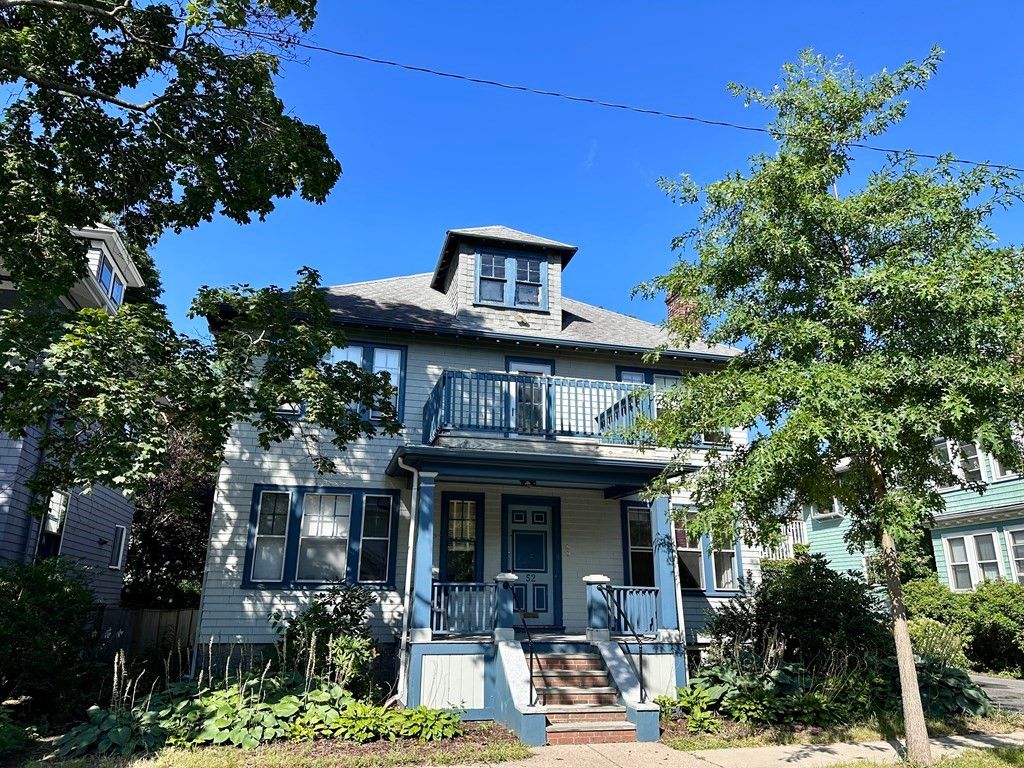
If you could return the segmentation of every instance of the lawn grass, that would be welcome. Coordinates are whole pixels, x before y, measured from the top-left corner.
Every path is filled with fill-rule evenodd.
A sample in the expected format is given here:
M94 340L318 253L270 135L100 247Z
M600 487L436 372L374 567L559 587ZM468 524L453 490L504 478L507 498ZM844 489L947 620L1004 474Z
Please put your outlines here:
M333 740L279 743L248 750L231 747L207 747L190 750L178 749L165 749L152 756L128 758L116 757L92 757L58 762L40 760L39 756L20 763L22 768L42 768L56 765L62 768L386 768L411 765L450 765L481 762L496 763L529 757L531 751L506 729L493 723L467 724L465 735L448 741L424 743L408 740L362 744Z
M949 757L941 759L935 763L935 768L1024 768L1024 748L1006 747L999 747L983 750L967 750L954 757ZM828 768L864 768L866 761L859 761L835 765Z
M662 741L669 747L683 751L793 744L817 745L835 743L887 740L902 735L902 720L895 719L882 722L875 720L863 723L830 728L787 728L755 727L722 720L720 732L712 734L693 734L687 730L684 721L663 722ZM934 737L973 733L1003 734L1024 729L1024 715L996 708L988 717L969 717L952 721L928 721L929 734Z

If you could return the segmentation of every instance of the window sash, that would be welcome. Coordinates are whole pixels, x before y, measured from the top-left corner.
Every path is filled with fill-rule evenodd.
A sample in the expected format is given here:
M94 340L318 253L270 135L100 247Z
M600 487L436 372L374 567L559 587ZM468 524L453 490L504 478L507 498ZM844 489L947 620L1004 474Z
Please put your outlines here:
M402 354L400 349L382 346L372 347L373 361L372 371L376 374L383 372L389 373L389 383L395 391L391 401L397 411L402 381ZM373 411L371 416L376 419L382 414L378 411Z
M285 564L290 517L291 497L290 493L278 491L263 491L260 495L259 505L256 516L255 533L252 550L252 560L250 574L253 581L281 581L284 577ZM280 565L276 577L269 577L265 575L257 575L257 569L261 566L260 558L261 546L273 546L274 542L279 542L280 548ZM274 497L273 503L274 507L273 511L268 513L272 519L270 533L260 533L265 514L264 503L269 497ZM276 527L276 520L279 516L283 516L284 520L283 530L279 533L275 533ZM277 508L283 496L284 508L283 512Z
M110 293L110 296L115 305L119 306L122 303L125 286L121 279L115 275L113 281Z
M101 255L97 275L97 281L106 294L109 294L114 274L113 266L110 261L105 255Z
M403 348L382 344L355 343L342 348L333 348L328 359L332 364L351 363L357 367L369 370L375 374L383 372L389 373L390 385L396 390L391 400L398 411L403 397L405 357ZM380 418L381 413L375 410L370 413L370 419ZM354 409L358 406L354 403L350 406Z
M390 571L391 547L391 541L393 534L393 497L389 495L377 494L363 494L363 518L357 580L361 583L386 583ZM387 531L386 535L367 535L367 517L368 503L369 499L382 499L387 501L386 511ZM367 542L383 542L383 573L378 577L370 578L364 575L364 565L368 562L364 556L367 550Z
M654 564L653 525L650 509L646 507L627 507L626 516L627 520L626 533L627 537L630 585L635 586L654 586Z
M127 531L127 527L122 525L115 525L110 558L108 567L115 570L119 570L123 568Z
M342 582L346 580L348 559L348 546L351 527L352 494L304 493L303 506L299 533L295 575L295 581L305 583L327 583ZM332 562L328 559L320 560L308 556L314 553L329 555L333 552L339 562ZM314 503L318 508L314 516L309 517L311 525L307 528L307 517ZM332 498L330 510L324 511L325 499ZM304 566L326 572L314 574L312 570L304 571ZM346 499L343 513L338 510L342 499ZM316 529L312 524L315 520Z
M715 586L716 590L723 591L733 591L738 589L738 578L736 572L737 557L734 549L728 550L714 550L711 554L712 567ZM720 560L723 566L728 562L728 567L720 567Z
M446 573L444 577L446 581L463 583L477 581L479 551L477 546L478 538L477 501L473 499L450 499L448 507L448 524L445 532L446 562Z
M1024 584L1024 529L1006 531L1007 546L1012 572L1015 580L1019 583Z
M954 591L970 591L986 580L995 580L1002 577L1001 555L997 537L993 531L973 533L944 537L948 574L951 587ZM986 542L991 551L983 551L984 545L980 542Z
M547 260L541 257L477 251L477 274L476 299L477 303L515 308L536 309L545 309L547 304L546 284Z
M61 531L66 514L68 510L70 497L66 492L60 491L54 491L51 495L43 525L43 532L48 533L57 534Z

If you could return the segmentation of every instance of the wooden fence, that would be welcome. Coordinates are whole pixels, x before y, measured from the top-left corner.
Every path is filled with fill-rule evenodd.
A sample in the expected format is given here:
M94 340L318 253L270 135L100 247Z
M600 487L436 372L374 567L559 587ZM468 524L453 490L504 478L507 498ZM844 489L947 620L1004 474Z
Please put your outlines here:
M102 646L109 651L123 650L129 655L137 655L155 649L165 652L188 648L193 644L198 616L198 609L145 609L110 607L101 608L98 618L97 628Z

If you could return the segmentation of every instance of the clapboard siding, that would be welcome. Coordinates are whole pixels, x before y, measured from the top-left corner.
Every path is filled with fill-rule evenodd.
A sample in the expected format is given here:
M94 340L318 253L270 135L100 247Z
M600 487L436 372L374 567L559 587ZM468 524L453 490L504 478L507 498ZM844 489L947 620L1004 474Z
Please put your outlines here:
M200 616L200 643L266 643L274 640L267 618L275 609L294 613L309 603L311 590L242 589L242 580L254 484L268 484L295 487L333 486L398 489L401 493L397 547L396 589L380 589L372 623L376 635L383 640L392 639L401 625L411 496L407 481L385 477L385 469L397 446L421 443L422 408L443 370L505 371L506 356L553 358L552 352L516 344L427 341L421 336L351 329L348 343L371 342L406 346L407 352L404 395L404 431L398 436L355 440L343 453L326 446L338 469L337 475L319 476L313 470L306 447L295 439L263 451L251 427L236 424L228 441L216 492ZM619 504L594 491L535 489L536 495L560 495L563 500L563 602L566 627L581 630L585 624L582 576L601 572L620 583L623 569ZM642 366L641 357L580 352L555 354L555 375L614 380L617 365ZM500 557L500 493L524 493L522 486L459 486L460 490L478 490L487 494L485 572L488 578L494 576ZM443 488L439 484L435 499L439 505ZM557 440L545 447L559 451ZM439 545L435 542L435 565ZM441 535L435 525L435 540Z
M842 572L852 571L862 576L865 572L865 558L864 551L856 548L851 552L845 538L851 527L850 519L845 516L827 519L820 519L808 514L805 519L806 523L809 549L810 553L824 555L833 569Z

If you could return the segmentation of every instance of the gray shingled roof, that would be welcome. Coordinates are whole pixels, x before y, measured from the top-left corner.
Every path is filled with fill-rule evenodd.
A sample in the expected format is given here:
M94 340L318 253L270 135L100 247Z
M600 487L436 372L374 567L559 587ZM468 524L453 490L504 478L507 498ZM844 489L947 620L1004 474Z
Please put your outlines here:
M633 317L565 297L562 298L562 329L559 333L543 332L535 329L523 334L516 334L503 330L482 329L479 324L462 321L449 307L445 295L431 287L431 272L325 288L329 305L340 322L351 325L413 330L479 336L513 337L537 342L635 350L653 349L666 343L667 335L661 327ZM668 350L677 354L735 356L739 350L722 345L708 346L698 342L689 348Z
M448 231L449 234L522 243L532 245L577 250L575 246L517 230L503 225L493 225L489 226L454 229Z

